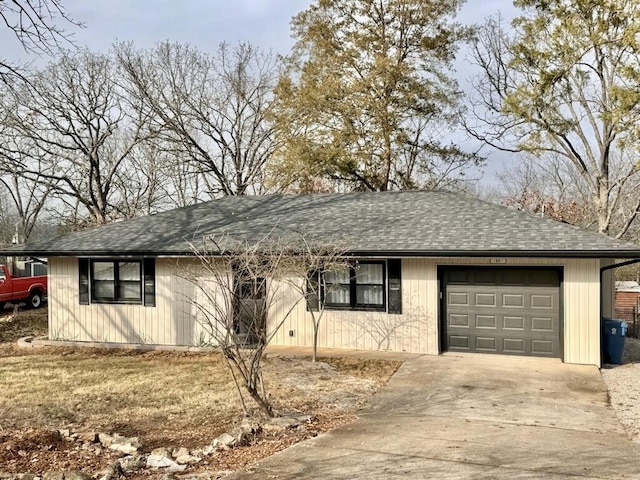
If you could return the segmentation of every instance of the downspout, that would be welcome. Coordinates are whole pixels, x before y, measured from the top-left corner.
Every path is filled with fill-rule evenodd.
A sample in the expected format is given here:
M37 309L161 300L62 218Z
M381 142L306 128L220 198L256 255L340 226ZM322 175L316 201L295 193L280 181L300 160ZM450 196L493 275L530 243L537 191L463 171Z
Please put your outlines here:
M602 288L603 280L603 276L605 271L617 268L634 264L640 263L640 257L635 259L626 261L606 266L600 268L600 274L599 278L600 284L600 319L604 318L603 317L603 286ZM601 340L600 344L602 345L602 328L600 328L600 334ZM602 364L603 356L601 347L601 362Z

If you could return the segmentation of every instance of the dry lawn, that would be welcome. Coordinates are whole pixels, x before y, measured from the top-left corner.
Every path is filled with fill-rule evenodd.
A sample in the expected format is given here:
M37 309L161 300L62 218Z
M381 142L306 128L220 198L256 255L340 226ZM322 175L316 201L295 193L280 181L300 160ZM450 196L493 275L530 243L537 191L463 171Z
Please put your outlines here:
M41 451L32 460L39 441L52 442L45 432L57 429L113 433L140 437L145 452L159 446L174 448L182 446L191 449L204 446L243 418L236 391L222 357L216 353L206 354L77 348L44 348L22 349L15 346L15 339L28 333L42 334L46 324L46 310L22 312L8 321L9 311L0 318L0 352L0 465L11 460L16 467L30 467L29 473L42 474L54 464L82 469L88 465L90 474L109 458L88 461L86 455L73 464L73 457L64 461L49 458ZM351 358L326 359L315 364L304 358L269 357L264 360L267 385L275 410L283 412L302 412L316 415L316 420L307 435L297 434L288 439L266 437L244 452L230 452L227 457L215 460L221 468L234 468L300 440L351 420L355 410L389 379L401 363ZM16 446L21 434L25 447ZM24 461L14 458L20 450Z

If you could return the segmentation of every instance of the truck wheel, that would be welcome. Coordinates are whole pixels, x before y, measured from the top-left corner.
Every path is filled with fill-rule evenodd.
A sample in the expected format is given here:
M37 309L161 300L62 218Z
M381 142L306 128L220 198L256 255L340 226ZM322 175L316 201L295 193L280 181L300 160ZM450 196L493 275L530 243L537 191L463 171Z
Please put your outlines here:
M39 291L35 291L33 292L32 292L28 300L28 307L35 309L39 308L41 307L43 302L42 299L42 295Z

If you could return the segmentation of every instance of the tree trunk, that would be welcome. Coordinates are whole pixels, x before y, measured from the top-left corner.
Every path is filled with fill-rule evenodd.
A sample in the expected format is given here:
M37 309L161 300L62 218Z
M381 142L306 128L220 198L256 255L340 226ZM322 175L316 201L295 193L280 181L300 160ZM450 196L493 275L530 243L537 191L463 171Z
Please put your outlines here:
M609 196L608 179L602 177L598 178L597 191L595 200L598 231L601 233L608 234L610 226L609 201Z
M314 322L313 344L312 355L312 362L316 362L317 360L317 353L318 337L319 327L318 322Z

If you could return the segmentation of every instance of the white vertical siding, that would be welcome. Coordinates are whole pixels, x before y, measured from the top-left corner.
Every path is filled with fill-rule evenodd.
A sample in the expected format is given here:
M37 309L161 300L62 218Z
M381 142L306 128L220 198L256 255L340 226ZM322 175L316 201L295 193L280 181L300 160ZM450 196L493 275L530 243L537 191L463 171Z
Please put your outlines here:
M561 267L564 273L562 289L564 331L563 329L564 362L600 365L600 292L599 275L600 259L562 259L514 258L506 259L504 264L494 265L489 258L405 258L402 262L402 281L403 315L342 311L326 311L320 322L319 346L332 348L377 349L432 354L439 354L439 293L437 271L439 266L456 265L528 266ZM283 345L306 346L312 344L312 320L304 302L299 302L285 320L282 327L275 335L273 344ZM300 298L284 285L277 288L283 300L277 303L269 315L269 325L272 329L284 318L285 312ZM289 330L294 331L294 336L289 336Z
M596 259L570 259L565 262L564 293L564 361L568 363L589 364L600 365L600 261Z
M78 258L56 257L49 259L49 337L54 339L82 341L175 345L190 345L198 343L202 329L190 299L194 298L196 287L184 278L182 271L188 263L174 259L156 259L156 307L148 307L137 305L115 304L102 304L80 305L78 287Z
M435 272L431 275L426 275L426 259L405 259L402 263L402 314L390 314L379 312L325 310L320 317L318 343L319 347L354 349L400 351L438 354L437 330L437 318L434 314L433 301L429 294L429 289L436 280ZM307 311L306 304L301 298L300 283L297 288L291 286L292 279L271 282L270 295L277 295L269 314L269 329L273 332L276 326L283 322L281 328L276 332L272 344L295 346L308 346L313 344L313 318L311 312ZM288 335L291 330L294 336ZM321 313L315 312L316 317Z
M166 344L171 345L197 345L209 339L201 325L202 321L191 299L201 300L202 294L196 286L183 278L186 268L199 269L196 260L156 259L156 308L137 305L78 305L78 259L57 257L49 259L49 333L51 338L86 341ZM454 265L491 265L490 258L404 258L402 262L402 314L327 310L321 318L318 341L320 347L356 349L402 351L431 354L439 354L439 293L437 271L439 266ZM558 259L512 258L499 265L542 266L562 266L564 274L562 287L564 360L569 363L600 364L600 259ZM313 341L313 322L298 289L291 286L291 279L269 282L270 308L267 327L274 336L272 343L277 345L310 346Z
M600 259L563 259L541 258L508 258L503 265L512 266L554 266L563 267L564 277L562 288L564 333L563 332L564 355L564 362L571 363L600 365L600 286L599 281ZM490 258L444 258L439 259L430 259L427 270L431 272L437 270L438 265L491 265ZM436 292L432 292L432 296L438 295L435 287Z

